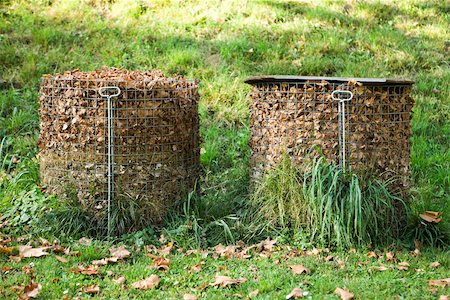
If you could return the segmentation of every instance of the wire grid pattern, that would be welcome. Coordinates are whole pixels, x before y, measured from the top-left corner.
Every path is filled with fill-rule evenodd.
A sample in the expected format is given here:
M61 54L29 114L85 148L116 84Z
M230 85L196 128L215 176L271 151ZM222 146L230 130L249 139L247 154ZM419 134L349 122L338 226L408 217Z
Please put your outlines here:
M322 81L320 82L262 82L254 84L251 120L251 139L250 144L253 151L252 163L254 177L259 177L267 167L275 164L286 152L295 162L301 162L307 155L312 147L317 146L326 158L337 163L342 155L339 151L341 142L339 132L342 126L339 116L338 101L332 100L331 93L336 90L347 90L353 92L353 99L345 103L345 128L346 132L345 149L346 164L355 170L374 169L379 173L388 171L409 177L410 133L410 124L412 101L409 95L410 85L360 85L353 83L333 83Z
M124 81L44 78L41 84L40 113L41 119L40 145L41 177L50 192L74 198L94 212L100 218L104 218L107 207L107 148L108 134L107 121L108 111L106 98L100 97L99 88L113 85L121 89L119 96L112 98L112 105L114 162L113 166L114 180L114 203L126 208L130 203L137 204L139 214L150 223L160 222L168 207L176 201L183 193L192 190L199 174L198 100L199 96L195 82L182 80L178 81L167 80L163 82L141 82L134 85Z

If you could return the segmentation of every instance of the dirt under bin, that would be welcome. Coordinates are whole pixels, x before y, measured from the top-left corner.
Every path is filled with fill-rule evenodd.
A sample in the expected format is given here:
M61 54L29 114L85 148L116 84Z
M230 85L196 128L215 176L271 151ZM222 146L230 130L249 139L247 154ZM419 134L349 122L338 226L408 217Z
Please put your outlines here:
M356 172L373 172L383 178L398 177L404 186L408 186L410 171L410 130L411 111L414 103L410 93L413 81L405 80L368 78L349 78L294 76L260 76L248 78L245 82L253 86L251 110L251 134L250 145L253 152L252 161L252 178L257 179L268 169L281 160L286 152L298 164L305 158L312 147L317 146L328 160L338 163L344 163ZM350 101L344 101L344 111L340 114L339 101L332 97L333 91L350 91L353 96Z
M159 224L171 206L193 188L199 175L199 130L198 107L199 96L196 82L181 77L167 78L159 71L145 72L103 68L93 72L74 71L54 75L44 75L41 82L39 105L40 119L39 154L42 182L50 193L57 194L62 199L79 202L101 224L108 217L108 226L112 218L117 223L126 224L120 228L108 228L114 233L138 229L149 224ZM106 97L101 96L110 92L104 87L112 87L117 95L111 98L110 107Z

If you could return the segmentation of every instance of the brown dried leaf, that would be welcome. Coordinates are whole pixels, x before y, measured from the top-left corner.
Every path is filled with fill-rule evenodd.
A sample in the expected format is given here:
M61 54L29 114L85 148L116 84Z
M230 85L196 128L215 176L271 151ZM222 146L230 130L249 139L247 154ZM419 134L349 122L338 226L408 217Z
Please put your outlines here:
M294 275L295 274L309 274L310 272L310 270L304 266L302 265L291 265L288 267L290 267Z
M250 297L248 298L253 298L257 296L259 294L259 290L257 289L253 291L251 292L250 292L248 296Z
M162 257L158 257L154 258L152 263L154 267L158 270L168 270L169 268L170 260L166 258Z
M79 242L79 244L86 246L90 246L92 242L92 240L88 238L84 237L83 237L81 238L80 238L78 242Z
M367 257L372 258L378 258L377 254L373 251L371 251L367 253Z
M134 288L143 290L144 289L149 289L156 288L158 285L160 281L159 277L156 275L152 275L142 280L136 282L131 285L134 287Z
M62 263L67 263L68 262L66 258L56 255L55 254L55 258Z
M338 288L337 287L333 293L339 295L342 300L349 300L354 298L354 294L348 291L348 289L344 288L345 289Z
M20 256L29 258L30 257L39 257L44 256L50 254L44 251L50 247L42 247L34 248L31 246L18 246L19 254Z
M299 288L294 288L291 292L291 293L286 296L286 299L293 299L302 298L303 296L303 290Z
M183 300L197 300L197 296L192 294L187 293L183 295Z
M396 261L395 257L394 259L395 253L393 252L386 252L386 260L389 261Z
M419 215L420 217L421 218L426 221L430 223L438 223L443 219L438 217L443 213L441 212L427 211Z
M193 266L192 265L192 270L195 272L200 272L202 268L201 264L197 264Z
M24 287L24 295L26 299L31 298L36 298L42 288L42 285L40 284L34 284L32 281L30 284Z
M78 265L77 269L73 270L74 273L80 273L86 275L96 275L99 273L99 269L98 266L94 265L89 265L86 267L85 267L82 265Z
M447 279L430 280L429 281L429 285L434 286L444 287L444 288L450 285L450 278L445 278Z
M385 271L389 269L385 266L383 265L382 265L380 266L373 266L373 269L380 271Z
M210 286L219 286L224 288L231 285L235 284L242 283L246 282L247 280L248 279L244 278L233 279L227 276L216 275L215 278L215 282L210 284Z
M431 269L432 268L436 268L440 266L441 264L437 261L430 264Z
M9 256L9 257L11 260L12 261L17 263L21 261L22 260L22 256Z
M125 283L126 279L124 276L120 276L120 277L113 279L114 282L118 284L122 284Z
M99 286L95 285L91 285L89 286L83 287L83 292L87 293L88 294L97 294L101 291L100 290Z
M404 271L408 270L408 269L410 266L411 265L407 262L400 262L397 267L399 269L397 270Z
M110 253L112 257L116 257L119 259L123 259L129 257L131 253L123 246L121 246L119 247L110 249Z
M439 298L439 300L449 300L449 296L447 295L441 295Z

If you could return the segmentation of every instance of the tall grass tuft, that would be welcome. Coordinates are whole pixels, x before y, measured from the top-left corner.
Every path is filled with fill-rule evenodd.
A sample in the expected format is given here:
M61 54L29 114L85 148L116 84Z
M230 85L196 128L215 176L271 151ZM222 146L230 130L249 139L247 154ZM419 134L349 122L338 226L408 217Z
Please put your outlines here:
M335 246L343 248L347 247L389 242L399 235L403 222L404 203L401 199L390 193L387 187L389 183L382 182L377 179L357 175L349 171L345 172L335 165L327 162L324 158L313 159L301 167L294 166L287 157L280 165L266 176L256 187L251 199L252 206L255 212L251 223L260 231L274 230L279 231L288 231L294 235L306 236L313 242L323 246Z

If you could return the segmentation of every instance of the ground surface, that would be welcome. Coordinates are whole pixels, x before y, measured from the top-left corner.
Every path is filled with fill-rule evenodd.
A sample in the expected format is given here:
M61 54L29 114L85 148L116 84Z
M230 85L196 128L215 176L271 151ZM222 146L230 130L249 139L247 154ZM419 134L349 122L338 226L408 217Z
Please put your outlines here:
M92 70L105 65L135 69L157 68L169 75L177 73L200 80L203 190L200 207L202 220L210 222L193 235L190 231L198 220L186 220L186 226L169 226L167 232L181 247L206 246L233 240L228 225L238 214L236 207L248 200L248 94L251 88L242 82L247 76L261 74L285 74L366 77L394 77L409 78L416 81L412 96L417 101L414 109L411 165L414 196L412 209L418 213L428 210L444 212L443 226L447 225L450 212L450 135L449 7L444 1L273 1L269 0L247 1L94 1L11 1L0 2L0 214L7 215L16 228L2 233L3 238L27 235L27 240L14 243L21 244L53 233L34 226L33 217L53 206L54 199L46 197L39 188L35 145L38 131L37 92L41 75L73 69ZM152 260L133 249L131 257L115 265L101 267L100 276L76 275L69 269L108 255L109 244L100 243L87 247L78 245L76 241L63 243L82 254L78 257L69 257L67 263L61 263L53 257L29 258L14 264L7 255L0 254L1 275L0 296L9 297L23 293L10 287L29 284L30 276L22 267L32 263L35 283L42 283L41 298L62 298L66 289L68 298L77 297L81 287L91 284L100 285L99 297L110 298L122 296L180 298L187 292L207 298L247 297L252 290L259 289L259 298L284 298L295 287L300 287L314 298L337 298L332 294L336 287L347 287L359 299L412 298L435 299L449 290L430 291L427 279L449 278L449 250L424 249L419 257L409 255L415 246L397 255L398 263L367 257L368 249L358 249L356 253L341 252L295 257L286 262L275 252L268 259L255 252L252 258L243 260L189 256L176 252L170 255L171 265L168 271L156 271L150 267ZM209 287L200 292L197 288L213 282L216 273L236 278L245 277L248 281L226 289ZM141 292L131 288L131 283L156 273L162 279L157 289ZM307 275L293 275L288 264L303 264L312 271ZM114 283L106 270L126 277L126 290ZM140 235L125 240L130 245L149 243ZM190 267L204 260L205 264L200 272L192 273ZM411 265L406 272L396 269L401 260ZM347 263L323 262L328 254ZM382 263L389 268L385 271L374 270ZM430 268L433 261L440 261L441 267ZM179 224L175 216L170 224ZM398 250L406 246L399 242ZM360 261L369 263L358 267Z

